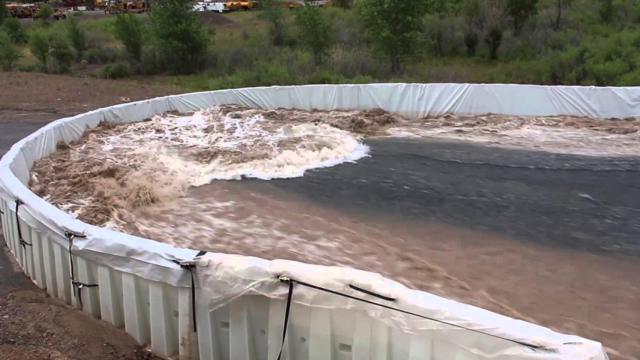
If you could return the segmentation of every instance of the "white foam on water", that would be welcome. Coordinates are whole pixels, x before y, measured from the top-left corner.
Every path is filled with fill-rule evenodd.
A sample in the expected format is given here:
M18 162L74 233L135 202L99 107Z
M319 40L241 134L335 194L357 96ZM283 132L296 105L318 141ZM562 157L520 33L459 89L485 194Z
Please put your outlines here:
M346 162L353 162L368 155L369 148L362 143L359 136L326 124L299 123L293 124L266 119L260 114L244 117L236 112L233 116L224 115L217 107L187 115L176 115L156 116L150 121L131 124L121 131L95 139L102 142L101 149L105 156L128 154L129 158L138 158L185 181L188 186L201 186L216 180L236 180L244 178L271 179L301 177L307 170L333 166Z

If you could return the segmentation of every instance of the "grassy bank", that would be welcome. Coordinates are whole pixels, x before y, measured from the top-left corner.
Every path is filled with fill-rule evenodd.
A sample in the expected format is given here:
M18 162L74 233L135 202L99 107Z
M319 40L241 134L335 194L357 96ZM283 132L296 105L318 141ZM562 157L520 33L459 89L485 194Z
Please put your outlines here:
M508 15L507 0L491 0L481 2L477 11L472 12L475 0L433 1L422 17L412 38L411 49L400 58L402 67L393 70L386 55L377 50L375 36L366 30L360 9L324 8L319 10L321 19L330 29L326 34L325 55L320 59L314 48L309 46L308 35L298 16L299 9L279 11L278 26L267 11L259 10L221 15L210 13L197 15L203 25L206 48L192 69L162 67L149 15L138 15L142 42L140 58L134 61L117 33L116 16L100 17L81 14L65 21L39 20L19 23L23 38L5 45L0 35L0 47L11 47L18 53L12 64L2 63L5 69L61 73L110 78L134 77L145 81L170 83L188 91L280 84L397 82L492 82L581 85L640 85L640 1L547 0L533 1L535 7L517 27ZM32 39L38 36L49 39L50 44L45 56L38 55ZM78 47L70 36L73 25L78 28L84 38ZM493 51L497 28L500 33L498 47ZM4 33L10 33L5 20Z

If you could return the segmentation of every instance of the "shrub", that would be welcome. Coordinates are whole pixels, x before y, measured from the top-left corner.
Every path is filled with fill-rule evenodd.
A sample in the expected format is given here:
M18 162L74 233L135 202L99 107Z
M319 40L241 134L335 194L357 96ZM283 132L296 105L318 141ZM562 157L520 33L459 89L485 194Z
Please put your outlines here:
M514 30L514 34L519 35L523 25L530 17L536 14L537 10L537 6L538 0L506 0L506 11L512 19Z
M43 21L46 21L50 19L53 14L53 10L49 5L45 4L42 4L35 17Z
M63 73L68 72L75 57L74 52L66 37L62 36L58 33L40 29L33 32L29 39L29 45L31 52L39 62L41 68L50 73Z
M99 47L95 48L91 48L84 52L84 59L90 64L105 64L110 62L114 62L118 57L118 52L116 49L108 47Z
M498 50L501 44L502 38L502 33L503 35L502 29L498 26L493 26L485 36L485 41L489 48L489 54L490 60L496 60L498 56Z
M263 2L263 10L260 16L266 21L270 23L270 27L269 32L272 44L275 46L282 46L285 44L286 36L286 23L283 14L282 8L275 4L275 0L268 0Z
M82 53L86 50L87 46L85 32L79 27L78 22L74 15L68 18L65 22L66 30L66 34L69 41L73 48L75 49L77 58L79 59L82 57Z
M468 30L464 35L464 40L465 46L467 50L467 55L470 57L475 56L478 43L479 40L476 32L472 30Z
M0 0L0 25L2 24L4 20L8 17L8 10L6 7L6 0Z
M49 51L49 43L48 34L42 30L36 30L31 33L29 40L29 47L31 52L34 56L41 64L43 67L46 66L47 59Z
M155 39L155 46L160 64L165 69L173 73L191 73L201 68L203 64L204 57L207 53L208 33L195 13L189 0L165 0L156 3L151 12L151 26L153 35Z
M60 36L55 34L50 34L49 41L50 48L49 55L47 59L47 72L52 73L65 73L69 71L75 57L74 51L66 38Z
M17 62L20 57L20 54L11 41L8 35L4 33L0 33L0 66L4 71L8 71L13 70Z
M26 34L21 24L18 19L14 18L9 18L4 21L2 27L4 30L14 43L19 44L26 43L27 39Z
M118 40L122 42L131 61L140 62L142 58L142 51L144 43L144 30L142 22L138 17L132 14L123 14L117 16L115 23L115 35Z
M109 79L119 79L127 77L130 75L130 68L126 64L120 63L110 64L104 67L102 73L103 77Z
M309 49L313 53L316 64L321 64L332 46L334 42L330 21L324 15L319 7L307 6L298 10L296 14L296 23L300 31L300 40L303 46Z

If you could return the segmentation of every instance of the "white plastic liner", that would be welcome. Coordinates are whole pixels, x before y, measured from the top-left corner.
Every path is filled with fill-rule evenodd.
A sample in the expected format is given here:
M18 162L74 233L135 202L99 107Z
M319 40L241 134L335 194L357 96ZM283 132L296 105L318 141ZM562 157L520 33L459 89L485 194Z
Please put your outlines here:
M408 116L440 115L445 113L468 114L492 113L529 116L571 115L598 118L626 118L640 115L640 88L555 87L522 85L422 84L373 84L369 85L321 85L250 88L196 93L164 97L104 108L51 123L14 145L0 161L0 196L10 204L19 199L25 204L20 207L20 215L27 224L65 246L64 230L70 230L86 234L86 238L75 239L72 252L86 260L149 280L179 287L190 287L190 275L173 260L191 260L198 251L177 248L154 241L124 234L82 223L33 194L27 187L30 169L35 161L53 152L59 141L69 142L80 138L86 129L96 127L101 121L118 122L136 122L167 111L189 112L221 104L237 104L250 107L337 110L380 108ZM473 358L606 359L600 343L573 336L560 334L539 326L513 319L426 293L410 289L376 274L345 268L317 266L282 260L269 261L249 257L220 254L206 254L197 266L198 316L204 316L241 295L256 294L282 299L286 297L287 287L277 280L283 275L319 286L364 297L349 288L349 284L397 299L393 306L447 322L545 348L537 350L488 336L466 331L304 287L296 286L294 302L329 309L346 309L363 312L383 323L409 334L441 337L454 346L473 354Z

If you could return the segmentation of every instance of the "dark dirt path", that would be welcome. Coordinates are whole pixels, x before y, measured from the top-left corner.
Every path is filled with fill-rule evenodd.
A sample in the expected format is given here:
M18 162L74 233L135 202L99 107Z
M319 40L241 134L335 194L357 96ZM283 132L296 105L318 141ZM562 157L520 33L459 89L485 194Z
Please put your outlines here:
M36 286L21 272L12 259L0 234L0 357L4 360L58 359L151 359L156 358L149 351L138 346L134 340L122 331L105 322L94 319L50 297ZM168 87L146 85L131 81L111 81L98 79L28 73L0 72L0 143L0 157L16 142L52 120L104 106L174 93L175 89Z

